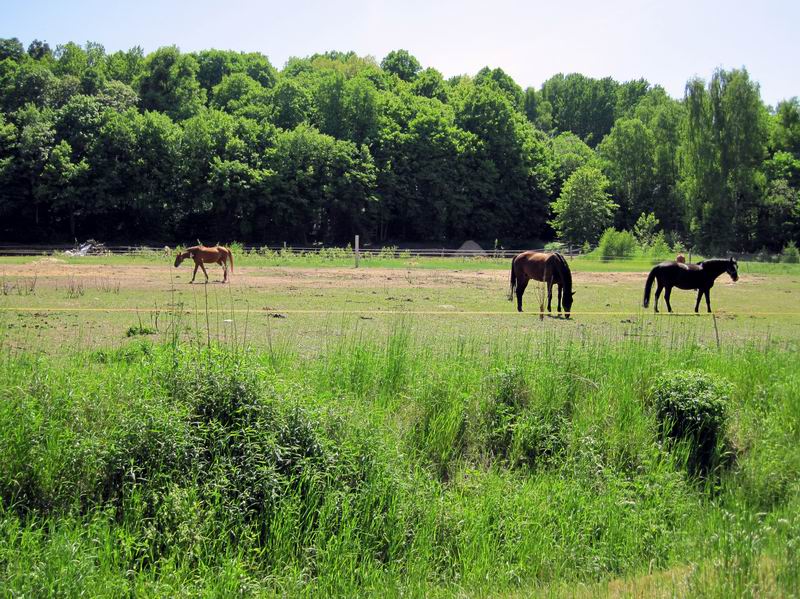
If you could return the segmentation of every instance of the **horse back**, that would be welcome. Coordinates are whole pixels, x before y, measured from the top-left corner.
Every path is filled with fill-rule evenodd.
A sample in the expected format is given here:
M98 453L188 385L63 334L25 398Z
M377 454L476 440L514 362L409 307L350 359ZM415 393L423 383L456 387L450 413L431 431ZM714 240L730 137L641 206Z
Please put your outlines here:
M529 279L540 281L544 281L546 274L554 272L552 260L558 258L555 254L532 251L533 250L519 253L514 260L515 273L519 277L523 276Z

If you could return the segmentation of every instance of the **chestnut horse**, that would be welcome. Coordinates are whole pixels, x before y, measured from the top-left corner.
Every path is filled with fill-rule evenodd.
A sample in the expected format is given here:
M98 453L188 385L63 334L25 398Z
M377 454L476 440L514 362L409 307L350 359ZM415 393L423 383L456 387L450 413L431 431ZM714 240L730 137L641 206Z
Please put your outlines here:
M651 289L654 281L657 281L654 309L658 313L658 301L663 288L665 292L665 299L668 311L672 312L670 301L671 292L673 287L686 290L698 290L694 312L698 313L701 297L705 295L708 313L711 312L709 291L714 284L715 279L723 273L727 272L733 281L738 281L738 273L737 262L733 257L729 259L714 259L706 260L696 264L673 261L662 262L654 267L650 272L646 281L643 304L644 309L649 306Z
M201 245L188 248L176 256L174 266L178 267L182 261L188 258L192 258L195 265L192 279L190 283L194 282L198 268L201 268L208 283L208 274L203 263L216 263L222 266L223 270L223 283L227 282L228 268L227 264L229 263L231 271L233 271L233 258L232 253L228 248L221 246L208 247Z
M552 287L554 283L558 285L558 312L561 313L563 292L563 302L566 318L570 318L570 312L573 301L572 281L571 272L565 258L559 253L543 253L532 251L526 251L517 255L512 262L510 281L511 287L508 299L512 301L514 292L516 291L518 312L522 312L522 297L530 279L547 283L548 301L547 311L551 312Z

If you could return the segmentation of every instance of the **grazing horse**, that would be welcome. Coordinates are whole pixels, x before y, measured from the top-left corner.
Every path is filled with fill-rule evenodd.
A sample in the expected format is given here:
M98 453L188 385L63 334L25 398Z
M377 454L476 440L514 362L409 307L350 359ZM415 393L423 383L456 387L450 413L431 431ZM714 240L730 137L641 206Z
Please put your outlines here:
M673 286L687 290L698 290L696 303L694 311L698 312L700 302L703 295L705 295L708 312L711 312L709 292L715 281L722 273L727 272L734 282L738 280L738 263L733 257L729 259L714 259L706 260L696 264L671 261L663 262L657 265L650 271L645 286L643 307L648 308L653 280L658 281L655 296L655 312L658 312L658 301L663 288L665 292L665 299L669 312L673 312L669 301Z
M221 246L207 247L202 245L190 247L176 256L174 266L178 267L182 261L188 258L192 258L195 265L192 279L190 283L194 282L198 268L201 268L208 283L208 275L203 263L216 263L222 266L223 270L223 283L227 282L228 270L228 262L233 272L233 258L232 253L228 248Z
M547 283L548 299L547 312L551 312L552 287L554 283L558 285L558 312L561 313L563 291L563 302L566 318L570 318L570 312L573 301L572 281L571 272L565 258L559 253L543 253L532 251L527 251L519 254L513 259L511 268L509 301L512 301L514 292L516 291L518 312L522 312L522 297L530 279Z

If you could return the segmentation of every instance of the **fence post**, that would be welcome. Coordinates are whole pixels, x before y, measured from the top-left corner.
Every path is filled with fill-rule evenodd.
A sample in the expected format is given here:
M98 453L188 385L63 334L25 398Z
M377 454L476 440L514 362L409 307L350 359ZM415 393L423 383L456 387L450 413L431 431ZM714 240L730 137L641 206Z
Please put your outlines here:
M359 268L359 257L360 259L359 252L359 235L355 235L355 247L354 245L355 251L354 253L355 257L355 268Z
M570 259L571 261L573 257L572 254L572 248L571 243L568 247L568 255Z

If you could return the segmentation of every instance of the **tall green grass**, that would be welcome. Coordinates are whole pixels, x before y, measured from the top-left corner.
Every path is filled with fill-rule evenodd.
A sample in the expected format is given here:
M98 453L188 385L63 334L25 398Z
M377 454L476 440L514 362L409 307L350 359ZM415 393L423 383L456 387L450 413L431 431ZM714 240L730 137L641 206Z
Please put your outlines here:
M538 338L477 336L431 339L410 320L398 320L385 339L372 340L346 323L315 356L301 359L286 345L255 353L239 346L134 343L122 348L56 360L5 351L0 358L0 594L15 596L230 595L377 596L481 595L495 592L552 594L578 585L687 566L686 589L703 596L784 596L798 592L797 549L800 537L800 373L793 356L767 344L708 350L689 339L633 337L621 340L550 333ZM687 466L687 452L666 438L649 391L659 375L688 367L727 383L731 391L723 435L730 458L711 473L698 474Z

